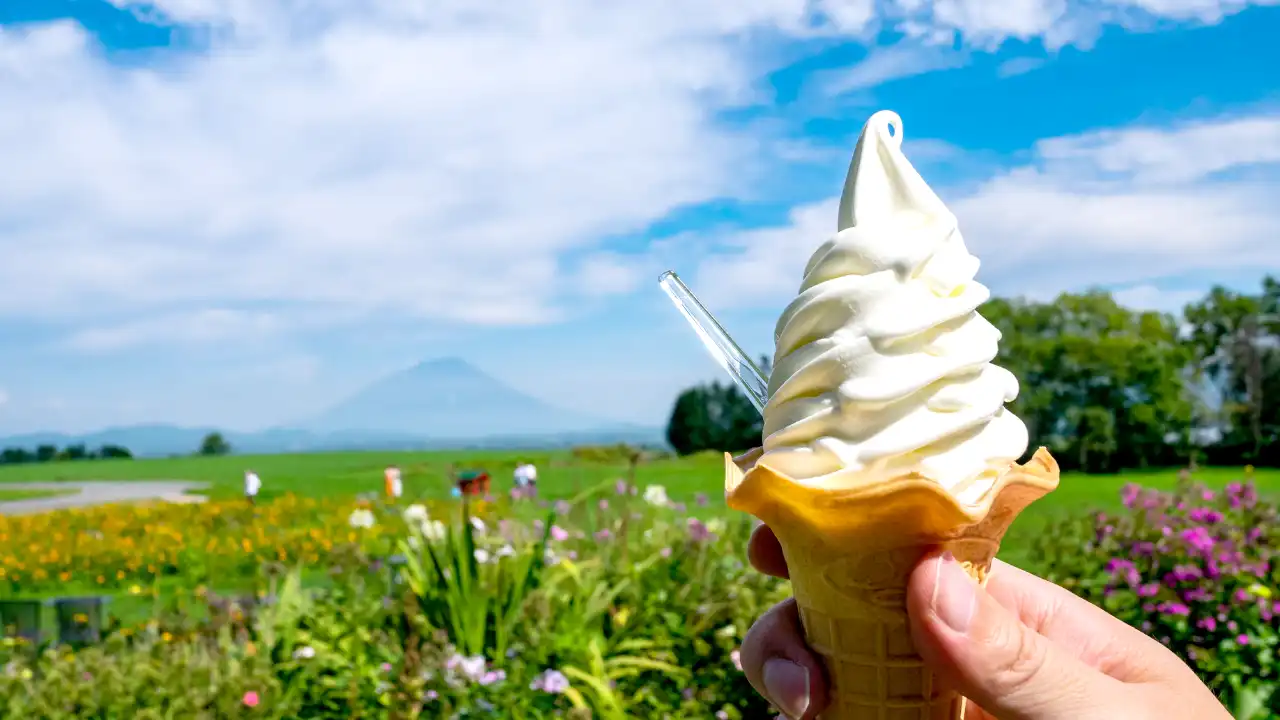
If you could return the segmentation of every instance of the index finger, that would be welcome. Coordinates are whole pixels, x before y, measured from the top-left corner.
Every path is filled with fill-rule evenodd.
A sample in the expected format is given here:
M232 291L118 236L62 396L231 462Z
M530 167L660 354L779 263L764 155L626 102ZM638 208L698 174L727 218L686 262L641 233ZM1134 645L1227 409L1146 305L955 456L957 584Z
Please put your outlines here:
M1167 668L1159 662L1153 667L1153 658L1164 658L1168 650L1154 640L1084 599L1057 585L1000 560L995 560L988 575L986 590L1002 605L1017 615L1025 625L1067 650L1082 661L1119 680L1126 682L1140 682L1152 679L1154 674L1164 675Z

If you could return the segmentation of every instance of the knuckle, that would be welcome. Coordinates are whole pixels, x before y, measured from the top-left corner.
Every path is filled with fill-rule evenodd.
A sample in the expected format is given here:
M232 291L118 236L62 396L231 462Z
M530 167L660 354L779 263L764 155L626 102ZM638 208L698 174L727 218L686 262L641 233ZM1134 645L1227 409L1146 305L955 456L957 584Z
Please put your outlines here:
M1031 684L1043 675L1048 656L1048 648L1035 633L1013 624L1005 627L1000 636L994 639L996 646L1002 649L997 662L993 668L993 679L997 686L1009 692Z

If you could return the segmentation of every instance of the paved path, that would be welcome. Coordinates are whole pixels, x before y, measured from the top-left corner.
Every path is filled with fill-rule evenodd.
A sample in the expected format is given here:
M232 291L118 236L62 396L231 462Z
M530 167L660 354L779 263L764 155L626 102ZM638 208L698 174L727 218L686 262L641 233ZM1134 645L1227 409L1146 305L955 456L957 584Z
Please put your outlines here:
M74 494L26 499L0 503L0 515L13 515L39 513L55 510L105 504L154 500L185 503L205 501L205 497L186 493L207 487L207 483L180 481L147 481L143 482L109 481L93 481L89 482L54 482L8 483L0 484L1 489L61 490L76 490Z

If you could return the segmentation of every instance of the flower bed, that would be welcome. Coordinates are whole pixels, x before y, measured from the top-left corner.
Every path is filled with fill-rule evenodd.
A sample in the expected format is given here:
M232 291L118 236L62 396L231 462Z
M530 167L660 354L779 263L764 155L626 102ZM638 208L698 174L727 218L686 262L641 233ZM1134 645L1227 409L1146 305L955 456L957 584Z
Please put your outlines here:
M0 649L0 695L9 714L44 717L133 716L145 709L181 717L556 717L762 717L770 709L749 687L737 664L737 646L753 618L786 595L786 584L754 573L742 560L749 519L703 521L688 515L658 487L644 493L620 483L600 487L571 502L544 504L523 498L491 504L393 507L336 505L304 515L344 539L342 555L316 553L330 581L312 588L302 581L312 556L300 551L291 564L265 554L255 576L260 603L230 612L218 607L205 616L164 615L136 628L118 629L97 646L82 650L50 649L35 657L18 642ZM259 511L281 523L284 511L267 505ZM159 507L137 516L157 528ZM127 566L132 558L122 552L106 556Z
M1275 507L1260 500L1253 484L1233 483L1220 492L1183 482L1176 492L1164 493L1129 485L1121 493L1126 512L1069 520L1045 531L1039 549L1049 577L1163 643L1188 662L1212 689L1243 717L1269 717L1280 712L1275 650L1280 639L1280 567L1276 566L1280 519Z

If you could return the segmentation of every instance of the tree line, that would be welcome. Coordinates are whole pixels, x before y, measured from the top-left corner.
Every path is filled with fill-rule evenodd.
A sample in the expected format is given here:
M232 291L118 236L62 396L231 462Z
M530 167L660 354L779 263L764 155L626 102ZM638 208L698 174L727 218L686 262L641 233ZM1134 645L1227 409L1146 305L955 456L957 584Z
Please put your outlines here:
M118 445L106 444L95 450L90 450L83 444L74 444L61 448L51 444L42 444L32 449L17 447L7 447L0 451L0 465L10 465L103 459L132 459L133 455L129 449Z
M1239 293L1218 286L1177 314L1133 310L1118 304L1106 290L1062 294L1049 302L994 298L979 311L1004 334L996 363L1012 371L1021 382L1020 395L1009 407L1029 426L1032 448L1046 445L1065 468L1097 472L1193 464L1246 464L1280 466L1280 282L1268 275L1257 293ZM715 383L687 389L677 398L667 429L668 442L681 455L705 450L743 450L760 444L761 418L735 386Z

